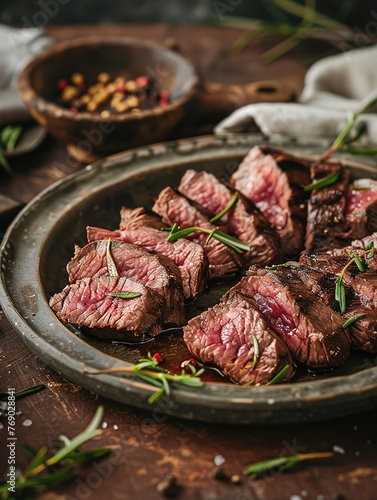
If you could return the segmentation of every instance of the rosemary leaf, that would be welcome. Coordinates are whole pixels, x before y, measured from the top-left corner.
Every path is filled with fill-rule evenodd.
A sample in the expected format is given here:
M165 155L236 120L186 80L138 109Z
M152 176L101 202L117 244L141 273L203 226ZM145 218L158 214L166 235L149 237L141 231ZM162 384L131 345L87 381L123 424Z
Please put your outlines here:
M125 299L130 299L134 298L139 297L143 294L142 293L124 292L114 292L110 294L111 296L120 298Z
M266 385L273 385L275 384L284 378L284 377L290 369L291 368L290 365L286 365L273 379L269 381Z
M197 227L193 227L185 229L176 232L172 234L171 232L169 236L167 239L168 242L173 242L179 239L180 238L184 238L189 235L197 231L203 231L201 228ZM210 233L210 231L207 232Z
M344 329L350 326L358 320L356 319L358 319L365 316L365 313L360 313L348 319L342 326L343 330Z
M367 190L371 190L373 188L366 186L361 186L353 185L353 184L349 186L350 190L357 191Z
M45 460L47 452L47 446L43 446L37 453L31 461L25 470L23 475L26 477L29 477L30 473L37 467L45 462Z
M19 391L14 394L14 398L18 399L22 398L40 391L45 388L45 385L41 384L36 386L35 386L25 389ZM0 400L7 400L8 396L8 392L0 392Z
M108 270L110 277L117 277L119 276L116 265L113 258L111 251L111 238L109 238L107 244L106 254L107 264Z
M341 171L342 170L338 170L338 171L323 178L318 181L313 183L306 186L301 186L305 192L316 190L323 188L331 185L335 183L338 179L340 175Z
M234 206L237 201L238 197L238 192L236 192L233 199L232 200L227 207L218 214L211 219L210 222L213 223L220 219L223 216Z
M73 452L65 457L61 462L68 463L72 463L92 461L108 454L111 452L111 448L98 448L88 451L77 451Z
M358 268L361 272L364 272L365 270L362 263L360 259L357 255L354 255L353 257L354 261Z
M245 387L253 385L255 381L255 379L253 379L248 382L244 384L243 383L243 387Z
M259 344L257 339L253 333L252 337L253 339L254 351L254 355L253 360L252 369L253 371L256 366L259 358L260 351L259 353Z
M73 468L69 468L71 469L66 469L60 472L52 473L39 477L28 478L23 481L17 481L15 488L18 490L16 491L27 488L34 489L53 484L59 483L71 477L73 473ZM0 486L0 493L4 493L8 491L9 484L4 485Z
M22 127L20 126L15 126L11 131L7 140L8 141L4 141L6 145L6 151L9 153L13 153L16 144L22 132Z
M4 155L1 146L0 148L0 164L3 168L5 172L9 175L13 175L13 172L7 160Z
M205 246L207 245L216 232L217 230L217 228L213 228L209 235L208 236L204 245Z
M273 265L269 267L266 267L266 269L271 270L279 268L295 268L298 266L291 264L280 264L276 265Z

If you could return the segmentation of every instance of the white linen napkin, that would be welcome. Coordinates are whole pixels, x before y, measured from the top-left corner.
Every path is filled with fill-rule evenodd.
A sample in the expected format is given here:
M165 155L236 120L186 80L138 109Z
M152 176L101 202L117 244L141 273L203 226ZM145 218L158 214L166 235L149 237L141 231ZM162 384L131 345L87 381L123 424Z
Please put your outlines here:
M348 113L358 111L373 98L377 96L377 46L342 53L338 55L325 58L315 63L308 71L306 75L304 89L297 103L265 103L248 105L237 110L218 124L214 130L216 134L221 134L233 132L244 132L257 125L263 134L269 137L276 135L287 135L304 138L317 137L327 137L332 140L339 134L346 124ZM377 145L377 104L359 116L353 128L357 128L362 122L366 127L366 132L358 144Z
M16 122L29 119L31 118L27 109L18 95L14 87L18 74L26 65L31 59L43 49L52 44L52 40L44 34L43 30L39 28L15 28L4 25L0 25L0 126L13 121Z

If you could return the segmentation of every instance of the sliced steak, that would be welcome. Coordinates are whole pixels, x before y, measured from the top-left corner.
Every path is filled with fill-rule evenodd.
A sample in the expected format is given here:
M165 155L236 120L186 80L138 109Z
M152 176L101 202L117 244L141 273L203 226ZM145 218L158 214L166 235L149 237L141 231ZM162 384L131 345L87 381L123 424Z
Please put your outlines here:
M345 284L347 308L346 312L342 316L344 322L358 314L364 314L365 316L356 320L348 329L350 333L352 345L354 348L370 352L377 352L377 311L365 306L359 296L349 284ZM305 265L297 265L296 271L307 288L319 298L335 310L339 311L339 305L335 298L335 281L336 277L323 271L322 266L318 269Z
M255 205L239 193L238 198L234 206L221 218L221 222L227 225L231 233L235 234L239 239L251 245L251 250L243 255L247 266L256 263L267 265L274 263L281 262L280 240L275 230L271 228L271 224ZM220 214L232 201L236 193L212 174L202 171L187 170L178 189L184 195L210 211L213 215Z
M209 222L210 214L202 208L196 206L192 203L184 196L178 193L168 186L160 194L153 207L153 211L157 213L162 217L164 224L171 226L175 223L179 225L181 229L193 227L199 227L211 231L215 226ZM201 245L209 261L210 277L219 277L239 271L244 265L242 256L226 245L213 238L205 245L208 235L199 231L191 234L187 238ZM220 227L221 231L227 232L226 228Z
M252 266L243 280L233 288L243 295L253 298L263 316L286 343L292 355L301 362L315 368L333 367L343 364L350 354L350 341L348 333L342 329L343 320L341 316L324 303L319 301L305 286L293 269L284 268L264 269Z
M295 256L302 250L304 243L307 210L306 203L309 195L300 186L310 184L310 177L307 162L273 149L254 147L244 159L231 179L231 184L242 193L258 207L264 215L275 227L281 240L281 245L283 252L286 256Z
M163 299L162 319L163 325L168 326L176 325L180 326L186 323L184 308L184 301L181 278L179 270L172 260L139 247L113 241L111 245L111 252L120 277L125 277L157 291ZM106 254L107 240L101 240L90 243L83 248L75 246L75 253L74 257L67 266L70 283L86 277L99 277L108 274Z
M377 181L370 179L361 179L354 181L347 194L346 216L349 227L348 236L353 239L360 239L376 231L377 231ZM357 189L351 189L351 187L355 188Z
M369 259L361 259L365 270L361 273L354 262L346 271L343 276L343 282L346 286L351 288L360 298L362 304L368 307L377 309L377 273L372 269L368 269L368 265ZM325 254L317 255L303 254L300 258L301 263L321 271L329 276L333 276L334 282L349 261L349 258L337 257L329 256Z
M349 230L346 218L346 208L349 174L349 170L345 168L339 163L321 163L312 165L311 170L312 182L317 182L326 177L334 174L340 170L340 176L336 182L326 187L312 191L308 205L308 218L305 247L306 252L322 252L330 249L349 245L353 237L347 234Z
M180 239L173 243L166 242L167 233L160 230L147 227L141 227L137 229L125 229L114 231L92 227L87 227L87 233L88 241L104 240L111 237L112 241L120 241L126 243L132 244L163 255L173 260L178 267L181 275L184 295L185 299L188 300L196 297L204 291L206 285L208 274L208 260L201 246L185 239Z
M98 278L85 278L78 280L74 283L65 287L62 292L55 295L50 299L50 305L62 321L90 328L94 335L111 340L130 340L130 336L145 337L158 335L161 331L160 318L163 305L163 299L159 293L129 279L122 277L102 276ZM141 296L130 299L124 299L110 295L116 292L126 292L141 293Z
M253 300L233 292L223 301L189 321L188 326L184 327L184 340L190 352L204 363L209 363L217 366L222 369L225 374L241 385L253 381L257 385L265 385L287 365L291 365L291 370L285 375L284 380L291 378L294 372L292 359L286 346L266 322L258 311ZM253 364L255 352L253 334L257 340L259 348L259 357L253 370Z
M135 209L130 209L126 207L122 207L120 214L121 216L120 229L138 229L142 227L147 227L156 229L160 230L165 225L157 214L148 211L143 207L139 207Z
M364 238L355 240L351 242L350 246L341 248L334 249L330 251L326 252L326 254L335 257L342 257L348 260L352 252L356 249L364 251L366 250L366 247L371 241L377 250L377 232L376 232ZM364 267L367 269L377 270L377 251L371 259L362 259Z

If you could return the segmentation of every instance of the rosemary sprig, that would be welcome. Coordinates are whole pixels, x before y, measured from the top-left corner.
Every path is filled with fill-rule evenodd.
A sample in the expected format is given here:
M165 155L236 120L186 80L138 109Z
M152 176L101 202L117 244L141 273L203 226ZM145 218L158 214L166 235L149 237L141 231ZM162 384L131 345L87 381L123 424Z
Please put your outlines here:
M111 448L101 448L88 451L81 451L79 447L86 442L103 433L98 427L102 419L103 413L103 407L99 406L92 420L86 429L71 440L64 436L58 436L62 443L62 447L50 458L46 460L47 451L47 447L42 447L36 454L30 446L22 445L19 447L33 456L31 461L23 473L19 473L16 480L15 489L17 491L25 489L35 489L60 482L71 477L73 473L73 468L61 470L56 468L65 464L92 460L103 456L111 452ZM10 493L8 489L9 485L6 483L0 486L0 490L1 498L5 500L9 498Z
M290 369L291 368L290 365L286 365L273 379L269 381L266 385L273 385L283 379L286 374Z
M295 268L298 266L291 264L276 264L278 265L273 265L269 267L265 266L267 267L264 269L273 270L279 268Z
M173 383L177 383L194 387L201 387L203 384L199 377L204 371L203 367L197 371L193 364L189 363L191 374L186 374L183 368L181 375L175 375L171 374L166 370L158 367L158 360L148 353L148 358L143 358L139 360L139 363L129 367L122 367L114 368L92 372L83 372L92 375L118 373L120 372L135 373L137 376L151 385L157 387L156 392L148 398L148 402L151 404L155 402L165 394L169 396L171 392L169 382Z
M365 270L361 260L362 257L369 259L373 257L375 252L373 241L371 241L366 247L366 251L359 255L357 255L355 251L351 253L349 262L345 265L335 282L335 300L338 301L341 313L344 314L346 311L346 296L344 284L343 279L344 274L351 264L355 263L360 271L363 272Z
M16 144L22 132L22 127L18 125L19 126L15 126L9 125L3 129L0 135L0 139L1 143L5 145L7 154L8 153L12 153L14 150Z
M21 390L15 393L14 394L15 399L19 399L35 393L40 391L45 388L45 385L41 384L36 386L30 387L26 389ZM8 396L8 392L0 392L0 400L7 400Z
M224 215L234 206L237 201L238 197L238 192L236 192L233 199L232 200L227 207L223 209L220 213L213 217L210 221L212 223L216 222L218 220Z
M206 229L196 226L188 228L170 234L166 241L170 242L174 242L180 238L184 238L189 235L195 232L202 232L208 234L212 237L228 246L239 253L250 250L250 244L246 243L242 241L232 237L220 231L216 227L211 230ZM207 244L209 240L207 237L206 244Z
M334 141L328 151L320 158L313 165L317 165L328 159L334 152L342 146L347 136L354 124L358 116L363 113L367 109L377 103L377 97L375 97L364 106L358 111L354 113L349 114L347 123L345 127Z
M340 175L341 171L340 168L338 171L323 178L316 182L310 184L306 186L302 186L303 190L307 192L309 191L313 191L319 189L329 186L335 183L338 179Z
M8 162L3 153L1 146L0 147L0 165L2 166L6 173L7 173L12 176L13 172Z
M342 326L343 330L344 329L350 326L354 323L360 318L365 316L365 313L360 313L348 319Z
M107 265L110 277L115 277L119 276L116 265L111 252L111 236L108 240L107 244L106 255Z
M267 460L256 463L248 466L244 471L244 475L251 475L252 479L256 479L263 473L271 471L272 469L279 468L280 472L281 472L303 461L321 458L326 458L333 457L335 453L327 452L321 453L296 454L288 456L281 456Z

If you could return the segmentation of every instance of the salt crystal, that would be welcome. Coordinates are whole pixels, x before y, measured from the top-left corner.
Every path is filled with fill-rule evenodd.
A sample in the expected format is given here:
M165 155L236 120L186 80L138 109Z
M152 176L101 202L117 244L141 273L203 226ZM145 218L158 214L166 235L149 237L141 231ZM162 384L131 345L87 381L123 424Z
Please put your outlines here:
M296 495L292 495L290 498L290 500L302 500L302 498L300 496Z
M32 425L32 421L30 419L26 419L23 423L24 426L28 427Z
M333 451L340 454L345 454L345 450L341 446L335 445L333 447Z
M4 429L2 428L4 427L2 423L0 421L0 429Z
M108 425L107 422L103 422L102 424L102 428L105 429L106 429Z
M225 459L222 455L218 455L214 457L214 462L216 466L220 466L224 464L226 460Z
M113 429L116 430L118 430L118 425L114 424L116 425L113 425Z
M305 490L304 489L301 493L302 498L303 497L306 497L308 494L309 493Z

